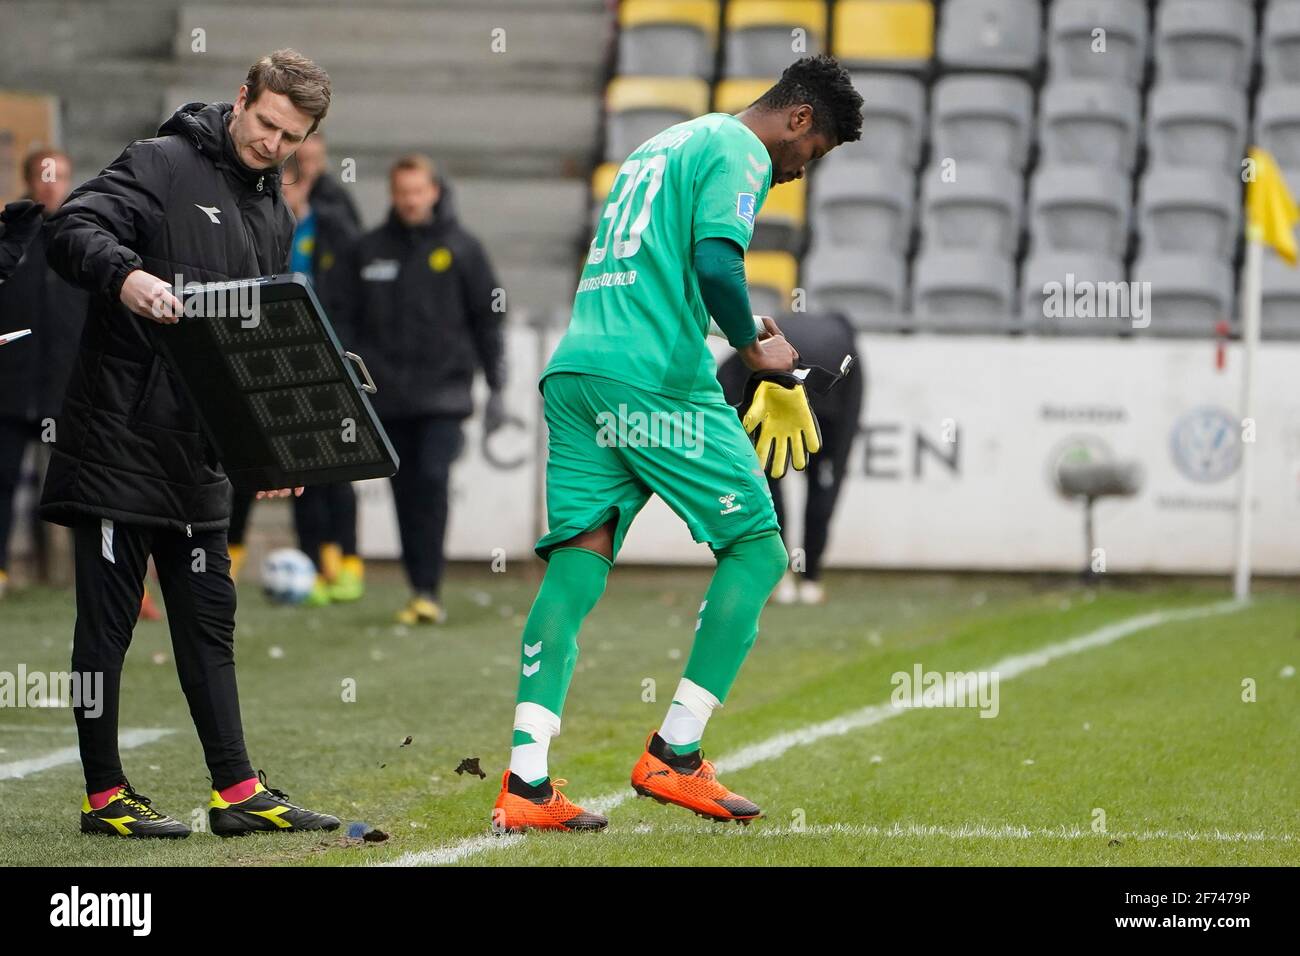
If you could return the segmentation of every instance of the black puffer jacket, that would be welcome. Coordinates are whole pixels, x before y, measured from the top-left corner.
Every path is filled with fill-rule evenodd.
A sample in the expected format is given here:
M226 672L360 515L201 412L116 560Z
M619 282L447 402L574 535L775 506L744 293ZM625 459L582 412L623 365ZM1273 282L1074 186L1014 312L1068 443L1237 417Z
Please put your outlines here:
M506 316L493 270L480 242L458 224L451 186L444 181L432 223L412 228L404 225L392 211L385 224L361 237L348 276L353 285L342 294L352 312L340 323L340 340L363 356L379 390L370 400L383 421L434 415L466 417L473 411L471 388L476 369L482 368L489 388L496 390L504 384L503 324Z
M0 418L15 419L29 422L57 418L72 365L75 359L87 309L87 294L53 273L47 265L43 235L39 232L27 247L25 255L9 279L0 285L0 332L31 328L33 336L0 349Z
M237 159L226 128L232 105L191 103L182 107L160 128L158 137L134 142L103 173L76 189L45 227L49 263L59 274L92 294L77 361L71 376L41 502L41 517L68 526L95 517L186 531L228 527L232 489L203 434L197 412L154 343L171 329L130 313L118 300L123 279L135 268L175 283L226 281L282 272L287 264L295 220L279 193L278 171L250 171Z

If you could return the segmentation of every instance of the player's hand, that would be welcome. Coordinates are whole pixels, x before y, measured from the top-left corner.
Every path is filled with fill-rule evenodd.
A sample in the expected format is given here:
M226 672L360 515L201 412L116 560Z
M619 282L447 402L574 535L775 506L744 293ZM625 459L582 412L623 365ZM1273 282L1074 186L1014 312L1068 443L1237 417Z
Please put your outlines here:
M292 496L297 497L301 496L305 489L305 486L299 486L292 489L288 488L273 490L258 491L254 497L257 499L288 497Z
M764 317L764 333L760 333L759 339L738 353L746 366L751 372L768 371L787 372L793 369L798 360L798 353L776 326L770 318Z
M768 316L757 316L761 321L762 328L758 336L759 340L761 341L774 336L784 336L772 317Z
M182 303L171 293L171 287L167 282L141 270L135 270L128 274L122 285L119 299L131 312L161 324L176 324L183 311Z

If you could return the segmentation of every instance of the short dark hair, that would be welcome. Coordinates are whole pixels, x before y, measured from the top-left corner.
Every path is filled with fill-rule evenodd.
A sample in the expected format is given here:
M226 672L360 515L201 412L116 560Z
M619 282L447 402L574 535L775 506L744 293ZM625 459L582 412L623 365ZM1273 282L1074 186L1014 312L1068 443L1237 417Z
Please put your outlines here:
M63 151L57 148L37 147L29 152L24 158L22 166L24 183L30 188L36 179L44 160L53 159L57 160L61 159L71 164L71 158Z
M315 131L327 112L331 101L331 84L327 73L308 58L294 50L285 48L262 57L249 68L245 81L248 90L246 102L252 105L264 90L287 96L295 107L313 118L313 124L307 135Z
M832 136L838 144L857 141L861 135L863 99L854 87L848 71L832 56L823 54L801 58L786 68L778 82L768 90L752 105L765 110L780 110L804 104L812 106L814 131Z

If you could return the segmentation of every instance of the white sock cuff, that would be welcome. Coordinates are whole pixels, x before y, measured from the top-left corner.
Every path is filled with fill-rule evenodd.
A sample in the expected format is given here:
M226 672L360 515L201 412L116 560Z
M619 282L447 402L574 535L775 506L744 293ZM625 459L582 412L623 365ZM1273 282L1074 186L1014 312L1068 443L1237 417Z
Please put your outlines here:
M529 733L535 741L540 742L559 735L561 727L561 717L540 705L529 702L521 702L516 705L513 730Z
M700 721L707 722L713 710L722 706L718 698L706 689L685 678L682 678L673 696L673 700L679 703Z

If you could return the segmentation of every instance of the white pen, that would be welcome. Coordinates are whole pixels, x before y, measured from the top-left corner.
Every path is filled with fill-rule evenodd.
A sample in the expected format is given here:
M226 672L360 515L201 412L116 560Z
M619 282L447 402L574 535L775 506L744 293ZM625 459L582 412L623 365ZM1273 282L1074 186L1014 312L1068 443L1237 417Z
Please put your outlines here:
M25 329L21 330L0 334L0 345L4 345L31 334L32 329Z

